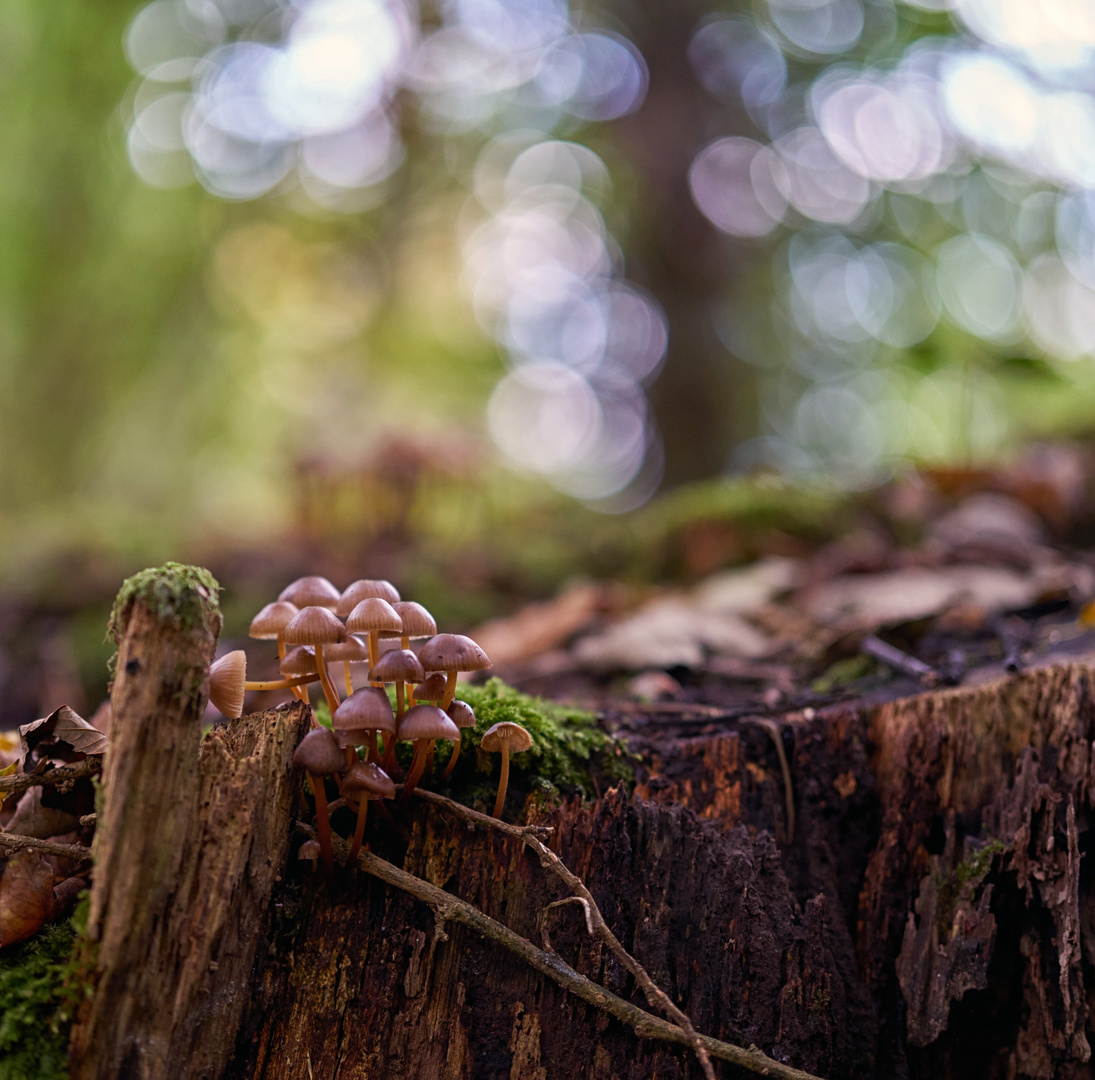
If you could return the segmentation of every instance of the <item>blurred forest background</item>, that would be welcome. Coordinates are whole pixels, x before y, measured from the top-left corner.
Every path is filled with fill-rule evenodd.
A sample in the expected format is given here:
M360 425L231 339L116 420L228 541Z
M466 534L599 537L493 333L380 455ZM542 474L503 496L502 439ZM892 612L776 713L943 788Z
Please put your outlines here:
M23 722L63 701L92 708L105 680L102 625L120 577L168 557L208 563L227 585L229 630L241 633L254 610L296 573L390 577L458 629L582 575L639 580L693 574L835 532L861 494L917 470L1004 462L1040 440L1087 436L1095 403L1095 5L1084 0L758 0L753 5L635 0L569 5L563 0L155 0L149 3L10 0L0 8L0 394L0 641L5 720Z

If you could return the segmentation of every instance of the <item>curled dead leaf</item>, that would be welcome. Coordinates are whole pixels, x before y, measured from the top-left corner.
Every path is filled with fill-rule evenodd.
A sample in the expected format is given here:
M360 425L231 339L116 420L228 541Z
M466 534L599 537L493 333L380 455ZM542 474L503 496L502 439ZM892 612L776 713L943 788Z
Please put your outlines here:
M29 759L33 756L39 759L47 757L72 762L81 760L88 755L105 753L108 739L102 732L94 728L67 705L63 705L46 717L19 728L24 756L24 770L29 771Z
M13 853L6 861L0 880L0 949L34 935L51 916L54 908L54 872L52 866L34 851L22 850Z

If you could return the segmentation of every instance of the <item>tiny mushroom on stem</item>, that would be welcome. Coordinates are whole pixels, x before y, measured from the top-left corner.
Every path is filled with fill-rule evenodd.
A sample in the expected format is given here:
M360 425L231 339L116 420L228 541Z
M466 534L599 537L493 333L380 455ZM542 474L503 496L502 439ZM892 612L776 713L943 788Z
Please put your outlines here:
M492 816L500 819L508 784L509 770L509 756L511 751L515 753L525 751L532 747L531 735L521 726L515 723L503 721L494 725L485 732L480 743L481 749L488 752L502 752L502 764L498 792Z
M301 608L309 606L317 606L334 611L338 604L340 597L339 591L327 578L319 576L309 576L298 579L282 590L278 597L278 601L287 601Z
M437 633L436 623L430 612L419 603L411 601L401 601L391 605L401 619L401 630L394 634L382 631L382 637L397 636L401 637L401 648L408 649L410 640L430 637Z
M323 645L345 642L348 635L345 627L330 610L317 606L306 606L288 623L284 632L285 640L289 645L314 645L316 656L316 667L331 714L339 707L339 697L327 674L323 651Z
M351 633L345 642L330 645L325 651L327 664L341 662L343 666L344 683L347 696L353 693L353 686L350 666L351 662L361 662L370 659L366 643L358 637Z
M368 657L370 665L376 664L378 657L378 636L383 632L387 637L399 632L403 626L400 616L386 600L374 596L363 600L356 605L347 618L347 627L352 633L368 633Z
M491 667L490 660L482 649L471 638L456 634L439 634L429 640L419 651L419 658L426 671L445 671L447 675L446 691L439 704L444 710L454 699L458 672L468 672L482 670Z
M383 731L388 742L394 746L397 724L387 694L381 689L371 686L360 688L352 693L332 714L332 727L338 744L344 748L346 768L352 766L357 760L353 747L359 745L365 745L367 749L367 761L376 759L376 732Z
M421 682L425 677L423 667L415 654L409 650L391 650L383 655L369 670L368 679L375 684L396 683L396 719L401 719L404 713L404 684Z
M406 712L399 726L398 738L404 741L413 741L415 745L414 757L405 784L402 798L405 802L418 784L425 767L428 746L436 739L459 740L460 731L446 713L434 705L420 704L413 707Z
M423 681L413 688L413 702L440 702L444 696L447 686L447 675L443 672L435 672L426 677Z
M241 716L244 702L246 671L246 654L241 650L234 650L214 662L209 668L209 702L227 718L234 719Z
M279 663L285 658L284 628L299 610L296 605L287 601L281 600L265 605L250 623L249 637L259 640L276 640ZM305 692L293 688L294 696L303 700L306 696Z
M361 601L368 598L379 598L391 605L400 601L400 595L398 591L391 583L384 580L359 580L354 582L343 591L335 610L336 614L345 619Z
M446 712L460 730L474 729L476 723L476 718L472 709L467 703L458 699L453 699ZM443 773L443 778L450 776L460 755L462 743L462 736L454 744L453 752Z
M342 790L344 795L357 797L359 802L356 826L350 851L348 857L348 865L354 865L363 838L369 799L395 798L395 785L391 778L381 767L374 763L357 762L347 773L343 781Z
M305 770L315 798L318 837L325 868L329 880L333 875L333 855L329 820L324 782L324 777L346 771L344 759L333 734L328 728L320 727L308 732L297 747L292 758L293 765Z
M298 851L298 860L310 860L312 864L312 870L315 871L318 860L321 854L321 849L317 840L306 840L301 845Z

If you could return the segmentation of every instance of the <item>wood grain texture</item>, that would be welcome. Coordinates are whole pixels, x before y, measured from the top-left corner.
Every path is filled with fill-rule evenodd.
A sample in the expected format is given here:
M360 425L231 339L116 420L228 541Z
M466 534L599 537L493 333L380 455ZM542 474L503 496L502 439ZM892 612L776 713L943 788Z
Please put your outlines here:
M126 1078L217 1077L225 1066L247 992L254 950L286 850L292 794L290 757L309 720L307 707L297 703L284 709L243 718L201 740L200 724L206 701L205 683L219 622L186 628L156 619L144 605L135 604L121 643L112 700L113 720L94 846L96 860L87 935L96 948L94 993L73 1033L73 1075L81 1080Z

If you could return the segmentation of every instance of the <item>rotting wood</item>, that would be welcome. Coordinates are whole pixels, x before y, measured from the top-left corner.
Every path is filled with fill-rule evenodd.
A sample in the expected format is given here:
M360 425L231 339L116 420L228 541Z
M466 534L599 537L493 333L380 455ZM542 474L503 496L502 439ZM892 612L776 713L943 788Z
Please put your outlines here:
M112 700L113 719L93 851L96 860L88 925L94 992L72 1033L73 1076L79 1080L163 1080L218 1077L228 1060L248 988L254 952L276 875L283 864L295 781L291 780L290 757L309 720L309 710L301 704L244 718L201 739L200 725L206 702L205 681L221 618L212 603L189 625L158 617L140 601L133 603L121 641Z

